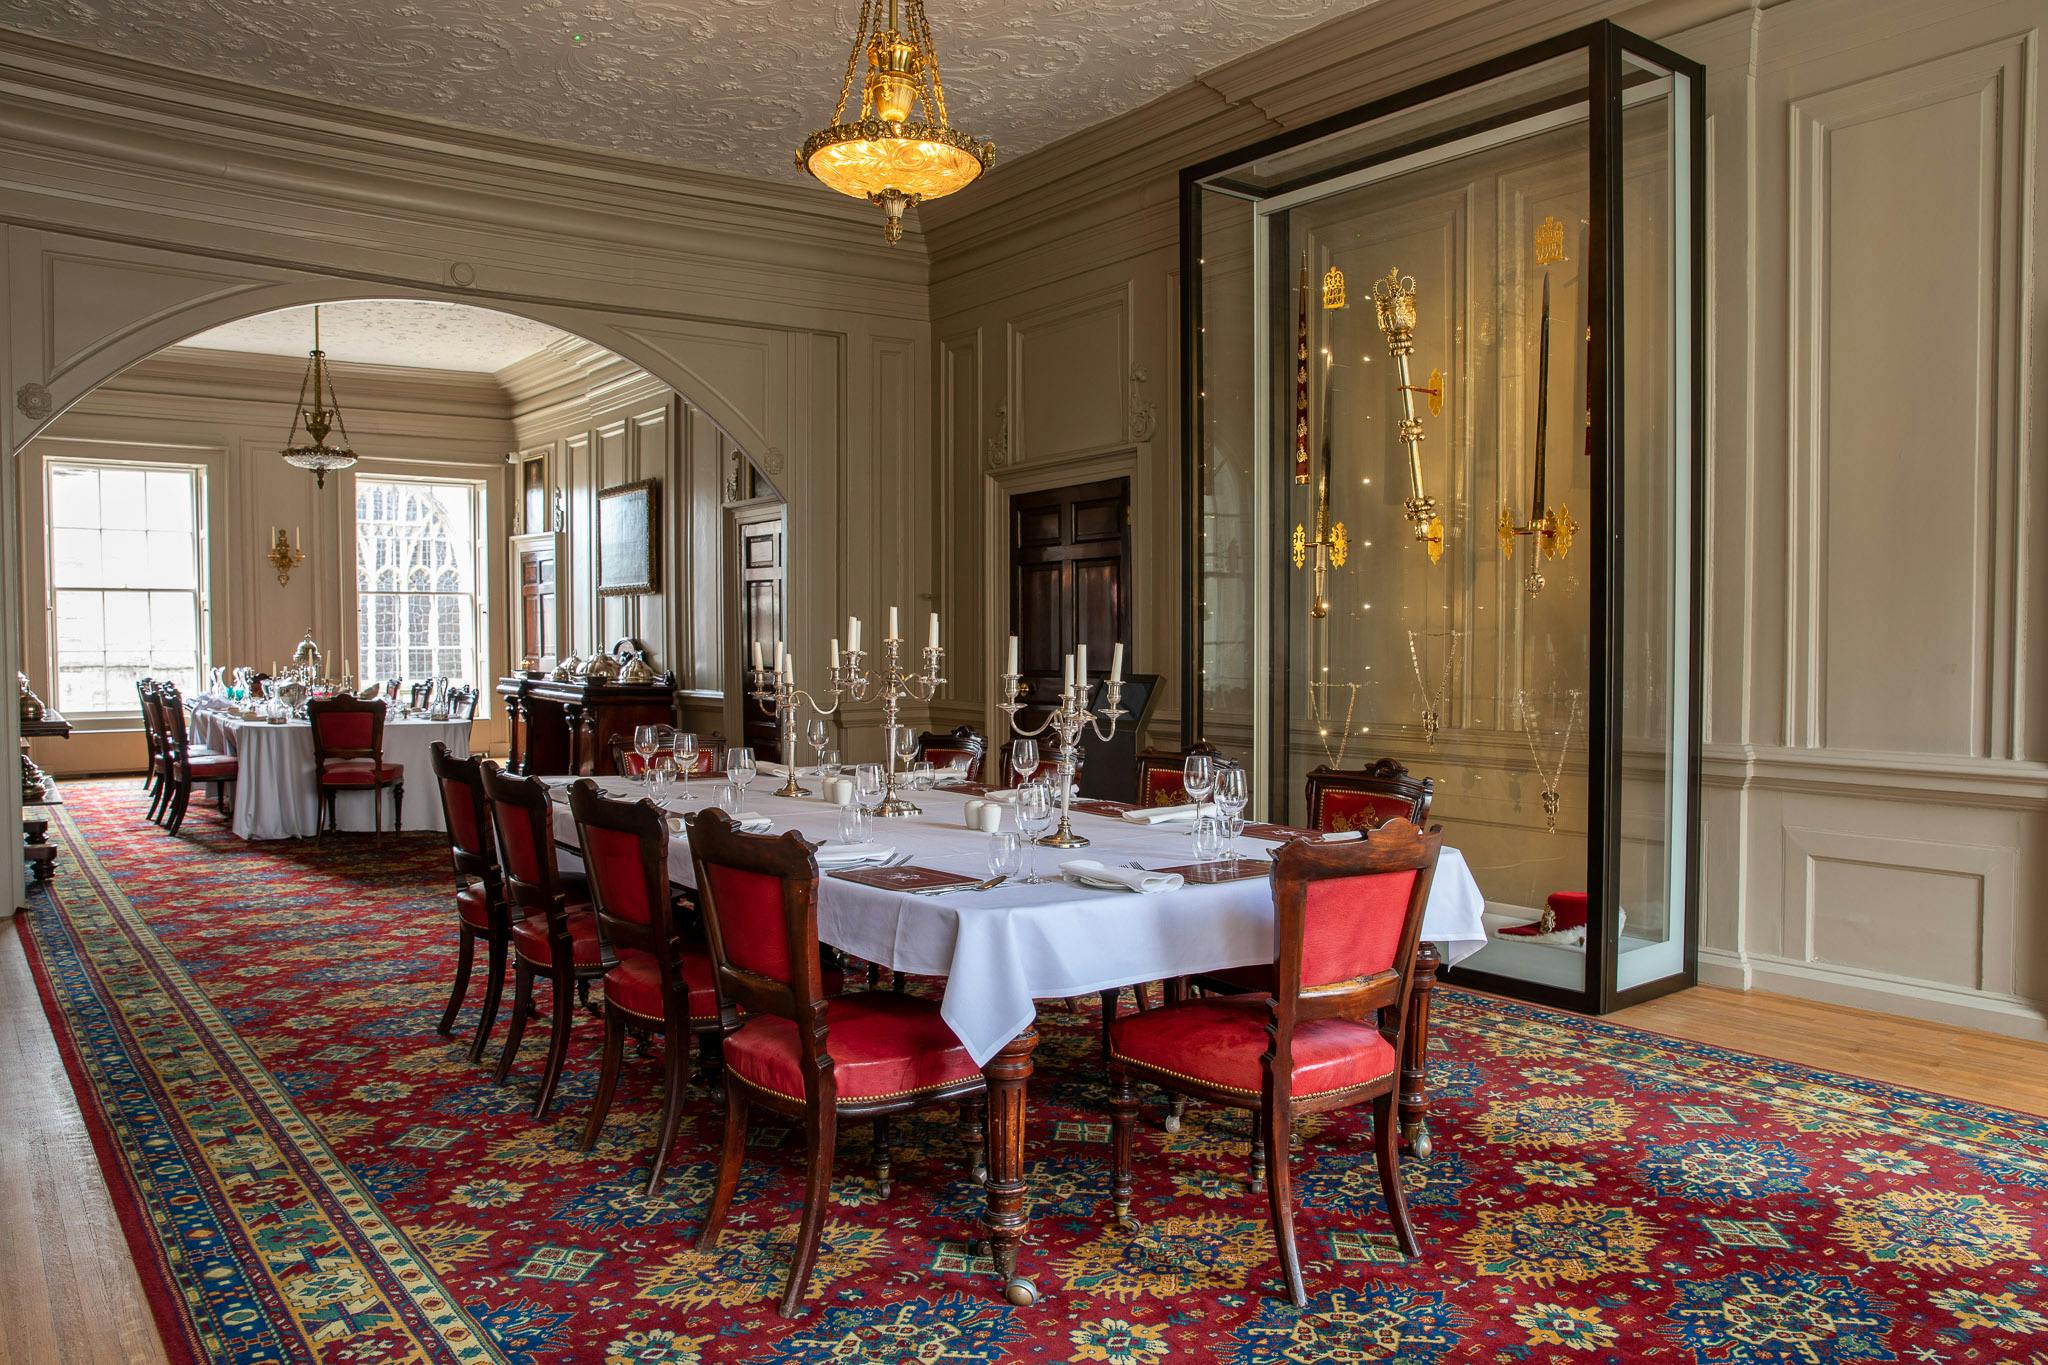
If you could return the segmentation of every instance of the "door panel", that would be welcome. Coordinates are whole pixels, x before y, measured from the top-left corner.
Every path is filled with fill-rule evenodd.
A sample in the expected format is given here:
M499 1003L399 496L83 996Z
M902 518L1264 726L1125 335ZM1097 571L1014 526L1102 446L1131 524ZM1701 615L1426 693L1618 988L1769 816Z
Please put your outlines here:
M776 724L765 705L748 697L744 671L749 668L755 643L765 658L772 661L777 640L786 639L784 517L780 506L767 513L750 512L737 521L739 577L738 591L741 632L737 653L741 675L737 689L742 699L742 735L738 741L752 748L758 757L778 757Z

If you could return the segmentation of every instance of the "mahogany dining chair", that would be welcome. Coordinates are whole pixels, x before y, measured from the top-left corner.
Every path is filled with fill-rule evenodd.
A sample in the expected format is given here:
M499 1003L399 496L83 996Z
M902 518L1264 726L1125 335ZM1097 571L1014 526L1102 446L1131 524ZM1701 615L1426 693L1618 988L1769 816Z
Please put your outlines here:
M590 904L572 900L559 870L549 789L541 779L511 776L486 759L481 768L508 903L509 939L514 965L514 1000L508 1035L493 1081L501 1086L508 1077L533 1011L532 996L536 978L546 978L551 988L551 1028L546 1059L533 1113L543 1117L552 1102L566 1061L576 1000L615 963L604 948Z
M383 742L387 708L384 700L366 701L350 696L340 695L308 701L306 708L315 754L315 780L319 808L316 812L316 837L327 831L339 831L335 804L340 793L369 792L372 798L374 832L381 837L384 790L393 792L394 832L403 831L404 766L383 761Z
M1397 817L1355 842L1291 841L1276 849L1271 882L1277 942L1270 991L1205 997L1118 1018L1111 1024L1109 1067L1112 1110L1112 1202L1117 1225L1131 1228L1134 1130L1138 1107L1133 1080L1257 1114L1254 1127L1268 1156L1264 1172L1270 1215L1289 1298L1298 1309L1308 1303L1294 1233L1290 1140L1294 1115L1373 1104L1375 1164L1399 1248L1409 1257L1419 1254L1401 1186L1395 1105L1421 924L1442 837Z
M476 942L483 940L487 961L483 999L468 1057L473 1064L481 1058L498 1011L510 941L510 917L491 827L490 805L484 789L481 759L454 756L443 741L434 741L429 751L442 802L456 885L455 901L459 937L456 976L437 1032L449 1036L469 988Z
M689 818L689 841L719 990L727 1109L718 1177L697 1245L703 1251L717 1244L733 1196L746 1144L749 1110L758 1108L802 1122L806 1140L805 1203L779 1312L796 1317L815 1262L827 1210L838 1125L843 1120L875 1122L876 1180L885 1199L890 1192L888 1120L894 1115L986 1094L984 1075L940 1015L937 1002L898 993L870 991L829 998L818 935L818 871L811 845L795 832L774 836L743 834L725 813L711 808Z

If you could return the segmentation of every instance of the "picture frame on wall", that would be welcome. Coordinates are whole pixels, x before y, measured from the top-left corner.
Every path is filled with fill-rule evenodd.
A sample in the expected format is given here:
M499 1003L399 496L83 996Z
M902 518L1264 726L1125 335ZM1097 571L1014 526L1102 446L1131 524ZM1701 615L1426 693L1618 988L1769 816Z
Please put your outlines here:
M550 529L550 487L548 481L548 450L523 453L517 465L518 483L516 506L519 511L514 534L532 534Z
M652 478L600 490L598 497L598 594L603 597L644 595L659 592L658 529L659 505L659 480Z

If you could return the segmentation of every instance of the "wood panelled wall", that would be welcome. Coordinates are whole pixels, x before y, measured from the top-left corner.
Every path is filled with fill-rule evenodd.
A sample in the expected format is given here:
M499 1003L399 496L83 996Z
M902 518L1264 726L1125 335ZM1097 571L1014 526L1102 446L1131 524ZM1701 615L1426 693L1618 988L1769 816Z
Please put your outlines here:
M1602 16L1700 58L1710 70L1710 368L1703 977L2048 1038L2048 693L2038 682L2048 635L2039 306L2033 283L2043 223L2039 0L1966 0L1933 8L1900 0L1664 0L1632 7L1575 0L1382 0L1367 9L1208 73L1197 82L1010 165L984 187L921 209L932 254L934 404L947 592L997 634L1004 581L1001 506L1012 489L1130 470L1140 563L1179 565L1177 169ZM1154 739L1177 741L1178 583L1155 574L1141 580L1135 664L1173 679ZM951 699L963 719L992 720L992 648Z

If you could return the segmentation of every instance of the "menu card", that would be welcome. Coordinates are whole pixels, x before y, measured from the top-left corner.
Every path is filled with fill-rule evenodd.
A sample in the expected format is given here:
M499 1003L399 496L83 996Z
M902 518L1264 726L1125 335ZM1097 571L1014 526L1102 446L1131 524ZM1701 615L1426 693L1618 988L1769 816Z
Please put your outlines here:
M1314 830L1272 823L1248 823L1243 826L1243 833L1251 838L1269 842L1288 842L1300 839L1321 839L1321 834Z
M1179 874L1187 884L1213 885L1252 879L1265 879L1271 871L1272 864L1262 859L1241 859L1234 863L1227 860L1191 864L1159 870Z
M980 879L949 871L912 865L894 867L855 869L831 872L829 876L866 886L908 893L921 893L977 884Z

